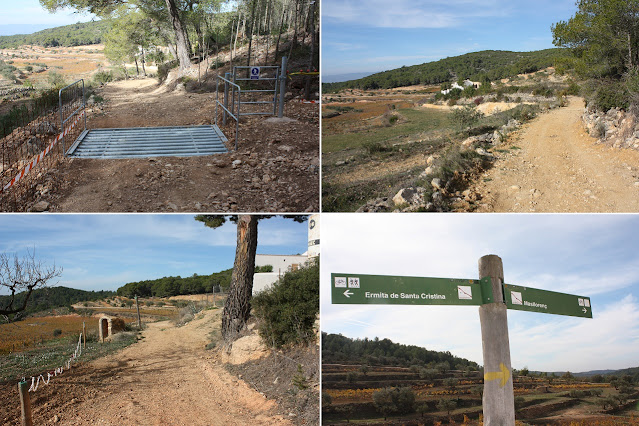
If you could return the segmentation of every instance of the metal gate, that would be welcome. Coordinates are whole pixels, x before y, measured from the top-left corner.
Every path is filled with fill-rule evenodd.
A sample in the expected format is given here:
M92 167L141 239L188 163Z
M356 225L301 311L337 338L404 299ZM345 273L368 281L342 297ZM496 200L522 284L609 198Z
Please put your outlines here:
M247 106L240 109L240 116L259 115L277 115L278 92L280 81L280 66L234 66L231 78L232 82L240 87L242 94L241 106ZM231 98L233 106L236 99Z
M59 90L59 109L61 124L60 130L62 135L60 141L66 157L65 136L69 134L77 124L78 120L82 120L83 124L82 130L86 131L86 104L84 80L81 79ZM72 134L79 134L79 129Z

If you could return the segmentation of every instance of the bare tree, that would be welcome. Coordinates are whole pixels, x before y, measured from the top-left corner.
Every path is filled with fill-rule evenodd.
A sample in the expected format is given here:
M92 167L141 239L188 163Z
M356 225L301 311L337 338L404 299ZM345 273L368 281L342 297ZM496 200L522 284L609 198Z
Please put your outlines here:
M17 314L25 310L27 306L29 298L34 290L47 286L50 281L60 276L63 268L54 266L45 266L42 261L36 259L34 250L21 257L16 254L12 256L5 253L0 253L0 289L9 292L9 296L6 301L0 304L0 313L7 321L9 315Z

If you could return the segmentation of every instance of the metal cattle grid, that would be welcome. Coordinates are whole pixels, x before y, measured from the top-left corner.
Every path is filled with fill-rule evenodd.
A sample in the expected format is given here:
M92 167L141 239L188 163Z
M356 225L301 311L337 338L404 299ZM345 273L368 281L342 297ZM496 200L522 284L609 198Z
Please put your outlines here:
M66 154L71 157L86 158L116 159L121 158L142 158L166 156L196 156L209 155L228 152L224 143L228 141L217 125L203 125L201 126L158 127L132 128L109 128L84 130Z

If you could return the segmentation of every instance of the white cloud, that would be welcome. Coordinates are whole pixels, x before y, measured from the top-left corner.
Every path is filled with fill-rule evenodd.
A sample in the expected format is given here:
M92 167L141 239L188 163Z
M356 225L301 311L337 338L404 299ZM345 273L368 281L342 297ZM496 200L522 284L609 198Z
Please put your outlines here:
M344 1L328 0L323 3L322 18L350 24L384 28L446 28L459 26L470 19L484 17L507 15L510 9L508 3L495 0L472 1L466 0L456 0L444 1L434 0L418 2L407 0L396 0L390 4L384 0L371 0L367 1L349 0Z

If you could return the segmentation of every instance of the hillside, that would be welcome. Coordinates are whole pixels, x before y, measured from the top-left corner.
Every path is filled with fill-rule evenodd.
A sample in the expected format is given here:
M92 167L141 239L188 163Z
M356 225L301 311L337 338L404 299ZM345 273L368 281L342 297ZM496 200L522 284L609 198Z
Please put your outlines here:
M475 369L480 368L477 363L453 355L449 352L432 351L418 346L395 343L388 339L352 339L341 335L322 333L322 362L326 364L341 364L398 366L407 367L415 364L442 363L448 363L448 368L461 369L467 367Z
M113 291L88 291L75 289L62 286L50 287L34 290L30 297L25 314L31 314L50 309L69 306L77 302L98 300L115 295ZM16 295L17 302L13 305L20 306L24 302L25 292ZM0 296L0 306L5 306L11 296Z
M4 49L11 48L17 48L23 45L36 45L45 47L49 47L66 46L64 47L98 44L102 42L104 36L110 28L111 24L106 21L92 21L85 23L79 23L42 30L31 34L23 34L7 36L0 36L0 48Z
M446 58L438 61L426 63L420 65L406 66L396 69L377 73L360 79L337 83L326 83L322 85L323 93L333 93L345 89L386 89L421 84L437 84L454 80L469 78L474 81L481 81L487 79L492 81L525 73L534 72L554 65L556 60L568 55L567 50L558 48L529 52L496 51L490 50L470 53L459 56Z
M228 269L209 275L199 275L195 274L189 277L183 278L179 276L175 277L165 277L158 279L128 283L117 289L117 294L120 296L132 297L136 295L143 297L167 297L179 295L208 293L213 292L216 286L226 289L230 284L232 269Z

